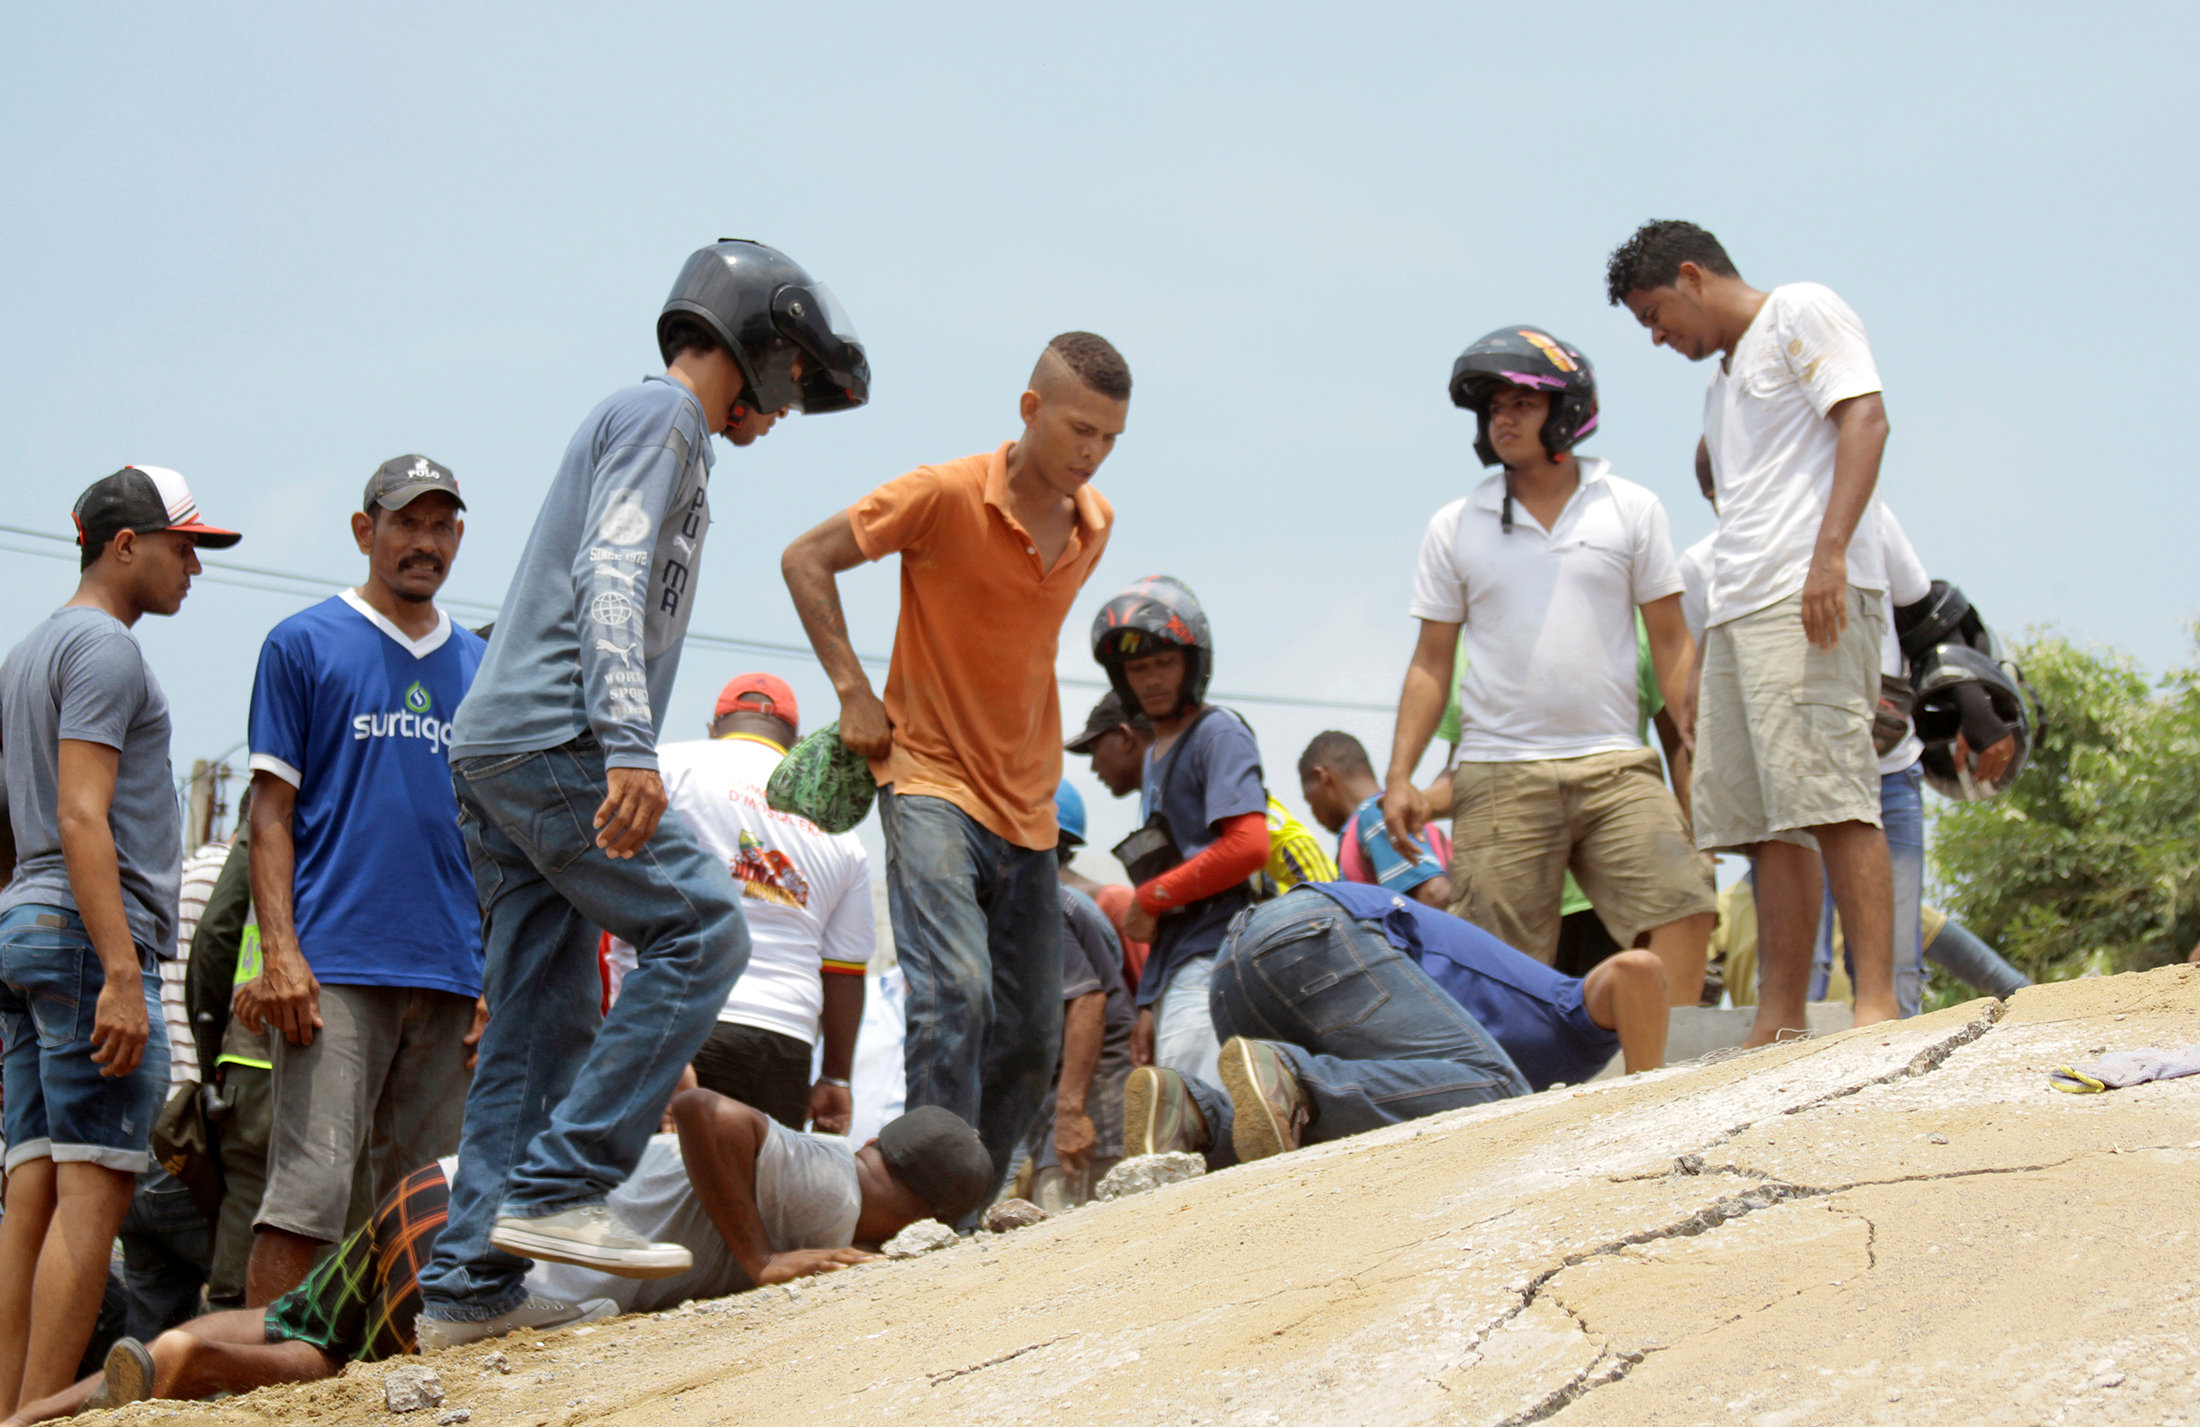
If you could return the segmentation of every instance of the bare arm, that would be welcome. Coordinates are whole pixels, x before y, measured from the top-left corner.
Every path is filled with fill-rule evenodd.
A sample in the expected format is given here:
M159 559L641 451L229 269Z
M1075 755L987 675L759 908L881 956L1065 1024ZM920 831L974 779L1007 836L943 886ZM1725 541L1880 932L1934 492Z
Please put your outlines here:
M865 976L823 972L822 1051L820 1072L823 1077L844 1081L851 1079L853 1057L865 1005ZM846 1085L828 1085L822 1080L812 1087L808 1109L813 1128L822 1132L846 1135L852 1122L852 1093Z
M1692 753L1683 741L1678 727L1667 710L1661 710L1655 717L1654 722L1665 756L1674 794L1686 819L1692 820L1689 785L1692 777Z
M1680 608L1681 595L1675 593L1639 606L1660 691L1684 746L1692 746L1695 716L1693 705L1695 686L1694 668L1696 650Z
M110 815L120 756L118 749L82 739L59 740L57 823L71 894L102 968L103 983L96 1002L92 1058L105 1077L129 1076L140 1064L149 1033L138 952L127 923Z
M1448 910L1451 899L1451 885L1447 874L1439 874L1418 884L1413 890L1411 895L1423 904L1438 910Z
M891 750L892 732L886 713L851 645L836 580L838 574L865 562L849 512L841 511L796 539L783 553L782 571L807 637L841 700L840 735L844 745L868 758L883 758Z
M764 1116L750 1106L704 1089L681 1092L672 1102L671 1113L679 1138L681 1155L698 1200L744 1272L759 1286L833 1270L873 1257L852 1248L772 1252L756 1197L756 1166L770 1127Z
M1413 785L1413 773L1443 714L1459 633L1459 624L1424 620L1404 682L1394 730L1393 748L1382 805L1388 835L1401 856L1416 857L1416 839L1428 815L1418 789Z
M1874 495L1889 427L1880 393L1871 393L1839 402L1828 414L1838 433L1832 486L1802 596L1802 614L1807 638L1816 648L1833 649L1846 623L1847 548Z
M1082 1173L1098 1135L1087 1110L1087 1100L1104 1041L1106 990L1094 990L1068 1001L1065 1008L1061 1075L1057 1091L1054 1130L1056 1152L1063 1170L1072 1175Z
M263 969L236 991L232 1011L248 1030L257 1033L272 1025L293 1045L308 1046L322 1022L318 1009L318 983L304 957L295 931L293 893L295 865L293 822L297 790L282 777L263 769L254 771L249 853L252 901L260 933Z

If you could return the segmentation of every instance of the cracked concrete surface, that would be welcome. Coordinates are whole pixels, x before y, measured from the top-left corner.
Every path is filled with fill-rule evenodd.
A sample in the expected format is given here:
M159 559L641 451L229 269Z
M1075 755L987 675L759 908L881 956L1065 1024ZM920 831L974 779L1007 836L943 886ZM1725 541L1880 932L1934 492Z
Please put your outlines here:
M1452 1114L1238 1168L932 1255L731 1299L723 1311L622 1320L586 1335L505 1342L511 1376L481 1375L475 1348L436 1359L451 1400L481 1424L833 1421L837 1423L1672 1423L2185 1422L2200 1427L2200 1077L2082 1098L2049 1090L2046 1071L2105 1049L2200 1042L2200 967L2047 986L1921 1018ZM182 1424L382 1421L376 1369L354 1368L344 1379L198 1407L144 1404L120 1414Z

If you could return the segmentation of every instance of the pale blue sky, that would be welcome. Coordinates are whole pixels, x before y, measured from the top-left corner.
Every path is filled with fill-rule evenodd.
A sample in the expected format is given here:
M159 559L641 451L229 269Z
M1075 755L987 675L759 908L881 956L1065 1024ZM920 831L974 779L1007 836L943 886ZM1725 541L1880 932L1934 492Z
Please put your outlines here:
M1894 424L1883 486L1934 572L1959 581L2006 632L2048 622L2161 665L2184 656L2199 601L2187 548L2200 522L2182 423L2194 377L2192 19L2183 7L1937 7L1029 6L83 6L11 7L0 21L0 481L9 523L61 533L78 489L129 460L182 469L211 517L248 532L234 559L350 584L362 571L344 520L382 458L419 449L458 471L473 514L449 593L495 604L565 441L596 399L654 367L653 316L685 254L723 233L779 244L837 289L871 350L875 400L859 413L790 421L747 453L722 447L696 629L800 643L776 557L791 536L900 470L1009 440L1024 373L1054 331L1088 326L1118 343L1137 378L1128 434L1097 482L1119 508L1119 534L1065 629L1063 672L1090 676L1084 629L1102 599L1143 573L1175 572L1205 598L1220 642L1218 689L1392 702L1414 633L1403 609L1425 518L1476 479L1471 420L1443 396L1451 357L1492 326L1535 320L1587 350L1602 376L1604 424L1586 448L1665 497L1682 544L1709 528L1689 470L1707 371L1659 350L1602 294L1603 255L1645 217L1686 216L1714 229L1757 285L1814 278L1844 294L1870 327ZM140 626L175 705L178 767L239 740L259 638L301 598L202 584L179 617ZM791 679L815 723L834 711L812 664L690 649L673 731L697 732L725 675L762 664ZM1296 805L1295 754L1320 726L1344 726L1386 754L1387 716L1249 706L1275 788ZM72 587L70 565L8 553L0 644L11 644ZM889 647L897 582L886 568L844 580L859 648ZM1128 811L1096 797L1096 842L1128 830ZM1092 694L1069 689L1064 722L1075 724Z

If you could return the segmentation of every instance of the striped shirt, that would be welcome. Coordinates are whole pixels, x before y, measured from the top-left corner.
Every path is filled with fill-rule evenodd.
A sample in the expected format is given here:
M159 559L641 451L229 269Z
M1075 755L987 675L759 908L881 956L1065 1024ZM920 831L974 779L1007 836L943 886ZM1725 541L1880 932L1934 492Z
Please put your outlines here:
M175 952L159 960L162 1011L170 1042L170 1073L171 1089L196 1080L198 1064L196 1049L185 1004L185 986L192 940L213 888L228 857L231 843L227 839L206 843L182 862Z

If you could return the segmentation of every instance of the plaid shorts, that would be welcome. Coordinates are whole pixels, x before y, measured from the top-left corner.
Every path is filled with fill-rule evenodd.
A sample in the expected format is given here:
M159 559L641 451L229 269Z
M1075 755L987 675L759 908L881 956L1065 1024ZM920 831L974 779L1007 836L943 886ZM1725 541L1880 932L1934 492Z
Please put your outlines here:
M293 1290L271 1303L265 1313L268 1342L299 1341L313 1344L333 1358L373 1362L415 1351L414 1323L422 1302L418 1277L431 1256L436 1236L448 1218L449 1186L440 1165L431 1164L407 1177L382 1203L373 1217Z

